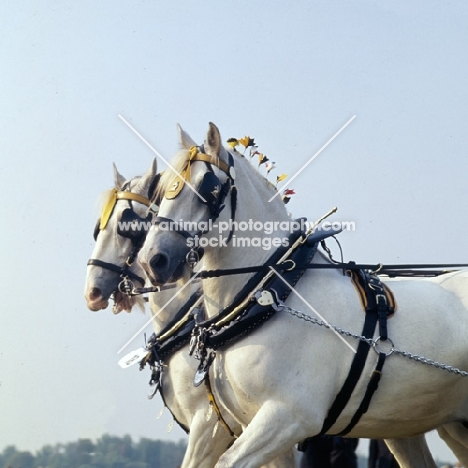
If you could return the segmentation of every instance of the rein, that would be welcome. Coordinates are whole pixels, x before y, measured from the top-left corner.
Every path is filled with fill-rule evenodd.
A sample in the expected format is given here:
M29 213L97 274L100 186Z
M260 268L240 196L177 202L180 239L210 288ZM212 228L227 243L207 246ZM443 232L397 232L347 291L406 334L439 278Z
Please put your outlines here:
M275 265L275 269L279 272L289 271L295 269L325 269L348 270L369 270L380 275L385 275L390 277L399 276L414 276L412 270L426 270L420 272L420 276L437 276L454 271L446 269L455 268L468 268L468 264L391 264L387 265L379 264L357 264L354 262L339 262L332 264L323 264L311 263L304 265L298 265L287 259L285 262ZM260 265L227 269L205 270L201 271L196 277L203 279L233 275L267 271L271 268L269 264ZM436 271L432 268L443 268L443 270ZM418 272L414 272L416 276Z

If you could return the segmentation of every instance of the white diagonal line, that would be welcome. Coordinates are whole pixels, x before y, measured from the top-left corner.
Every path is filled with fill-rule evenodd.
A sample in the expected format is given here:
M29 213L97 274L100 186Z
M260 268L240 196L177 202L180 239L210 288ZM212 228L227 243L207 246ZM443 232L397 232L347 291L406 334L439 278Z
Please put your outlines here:
M143 137L124 117L120 114L118 114L118 117L138 136L157 156L176 174L182 179L184 178L164 157ZM204 197L200 195L200 193L191 185L189 181L185 180L185 182L189 187L203 202L207 203Z
M292 292L296 294L309 308L312 312L318 316L329 328L331 330L356 354L356 350L334 329L324 317L322 317L318 311L290 284L270 265L270 269L290 288Z
M290 185L291 182L321 153L339 134L356 118L355 114L351 119L349 119L347 123L342 126L319 150L312 156L306 164L305 164L290 178L288 180L283 186L286 184ZM277 193L267 201L271 202L274 198L280 194L280 189L278 189Z
M192 283L195 279L200 274L201 270L197 272L196 272L194 276L175 293L159 310L158 313L160 312L176 298L188 285ZM138 335L154 320L155 316L152 315L150 319L146 322L144 326L139 329L132 337L132 338L125 343L126 344L122 346L117 353L118 354L128 346L136 337Z

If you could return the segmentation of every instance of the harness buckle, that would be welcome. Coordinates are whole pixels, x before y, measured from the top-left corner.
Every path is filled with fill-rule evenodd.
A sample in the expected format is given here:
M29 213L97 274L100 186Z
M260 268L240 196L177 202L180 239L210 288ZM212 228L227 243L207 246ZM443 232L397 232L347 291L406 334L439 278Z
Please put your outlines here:
M200 259L198 252L194 249L192 249L187 253L186 257L186 261L190 268L193 269L199 261Z
M377 304L380 306L386 306L388 303L386 295L384 294L377 293L375 296Z

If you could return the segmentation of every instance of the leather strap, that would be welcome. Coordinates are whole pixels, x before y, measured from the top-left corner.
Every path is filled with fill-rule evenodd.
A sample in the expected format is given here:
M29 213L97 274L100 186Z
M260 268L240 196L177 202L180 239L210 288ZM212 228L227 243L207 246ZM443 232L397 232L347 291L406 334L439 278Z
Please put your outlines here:
M323 270L329 269L342 270L366 270L377 271L377 275L386 275L390 277L394 277L403 276L407 277L418 276L437 276L448 273L453 272L453 269L468 268L468 264L406 264L398 265L394 264L390 265L374 264L357 264L353 261L345 263L335 263L331 264L313 263L305 265L298 265L294 268L314 269ZM255 265L255 266L227 269L205 270L199 273L199 278L203 279L207 278L266 271L269 265ZM443 270L436 271L430 270L423 270L421 269L443 268ZM284 269L291 268L285 261ZM277 265L277 271L281 271L282 265ZM412 269L421 271L413 271Z
M86 265L93 266L97 266L108 270L113 271L121 275L124 274L130 277L131 279L139 281L143 285L145 284L145 280L128 269L124 272L124 268L118 266L107 262L102 261L98 259L89 259Z
M283 256L288 249L286 248L278 248L265 263L260 270L253 270L258 273L249 278L244 286L235 296L231 302L216 315L198 324L198 326L207 329L212 325L218 323L230 315L252 290L257 287L259 283L264 277L264 271L270 270L270 266L274 267L276 271L281 272L285 270L279 269L277 263ZM288 245L292 245L301 236L301 232L293 232L288 239ZM202 271L198 273L197 277L201 278L205 278ZM288 262L289 269L291 269L291 262ZM245 270L249 270L247 266Z
M339 436L343 436L350 432L351 430L357 423L365 412L367 412L371 400L374 393L377 389L382 373L383 366L387 355L384 353L379 353L379 357L375 368L368 383L364 397L358 409L354 415L347 427L337 435Z
M102 230L105 228L111 216L115 206L117 200L124 200L135 201L149 207L153 207L153 205L149 199L141 195L132 192L124 191L119 191L115 188L107 192L107 200L103 207L101 215L99 229Z
M216 349L231 341L236 340L241 338L255 329L274 315L277 310L270 305L264 306L252 300L244 309L239 316L234 316L226 323L222 320L213 324L207 336L207 340L206 344L211 348ZM304 270L296 269L284 272L281 279L275 275L261 288L265 291L273 291L280 301L285 301L290 294L291 290L288 284L294 287L304 273ZM312 260L317 250L318 244L311 246L303 244L291 254L290 260L295 261L299 259L304 260Z
M120 191L116 194L117 201L118 200L130 200L135 201L144 205L148 206L148 207L152 205L151 201L147 198L141 195L132 192Z
M208 372L204 380L208 398L210 404L216 414L218 420L228 433L232 437L236 439L237 437L231 429L223 417L218 406L212 390Z
M216 166L217 167L221 170L229 177L231 177L230 170L230 166L223 161L212 157L206 154L198 152L194 157L190 159L191 162L196 161L201 161L209 163Z
M352 363L347 377L340 391L337 395L333 403L323 424L320 435L327 433L332 426L336 423L336 421L348 402L355 387L363 371L370 347L368 343L364 341L359 341L358 347ZM361 335L367 338L372 338L375 330L378 318L378 313L366 313L363 329Z

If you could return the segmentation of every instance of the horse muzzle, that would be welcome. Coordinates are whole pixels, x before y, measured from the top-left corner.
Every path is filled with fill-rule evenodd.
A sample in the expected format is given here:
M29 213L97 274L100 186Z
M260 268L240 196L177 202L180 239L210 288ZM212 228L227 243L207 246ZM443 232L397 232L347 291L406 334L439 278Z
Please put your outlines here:
M85 293L85 297L88 309L95 312L107 308L109 300L104 298L102 292L99 288L95 287L90 287Z
M182 239L175 238L175 242L169 244L167 240L161 239L157 237L155 243L149 247L146 246L141 250L138 258L141 265L145 271L148 279L154 286L159 286L169 282L174 282L180 279L184 273L184 269L187 265L186 261L186 257L190 249Z

